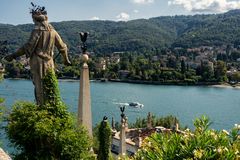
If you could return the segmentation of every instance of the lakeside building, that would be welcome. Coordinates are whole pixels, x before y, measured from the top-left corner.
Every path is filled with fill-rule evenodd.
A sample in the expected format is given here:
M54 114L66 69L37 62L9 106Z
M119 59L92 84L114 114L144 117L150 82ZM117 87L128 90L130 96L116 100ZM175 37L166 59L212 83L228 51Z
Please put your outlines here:
M122 79L127 77L130 73L130 71L126 70L119 70L118 73L120 78L122 78Z
M184 132L180 130L179 131L179 127L178 123L174 124L176 125L171 128L173 129L168 129L164 127L160 126L152 127L152 116L149 112L148 114L147 121L147 127L145 128L128 128L127 119L125 116L125 120L121 122L120 126L124 126L124 128L120 127L120 131L116 131L115 129L114 120L112 122L112 140L111 151L114 156L117 156L122 154L122 152L121 148L125 149L124 153L129 156L134 156L134 155L142 146L144 139L150 136L154 133L161 134L170 134L176 132L174 133L184 134ZM123 139L125 143L122 143ZM124 134L121 133L124 131ZM121 136L124 135L124 137Z
M107 65L116 64L120 63L120 55L116 53L111 53L113 54L110 54L105 57L106 63Z
M120 63L120 56L117 54L110 57L110 64L116 64Z
M126 142L126 153L128 156L132 156L142 147L142 143L144 139L150 136L151 134L156 133L162 134L163 133L169 133L174 132L174 129L168 129L161 126L158 126L154 128L136 128L128 129L125 131L126 137L125 144ZM120 146L119 147L120 141L120 131L113 134L112 141L111 152L116 155L118 155ZM180 132L177 128L176 131L180 133Z
M155 55L156 56L152 56L151 60L155 62L159 61L159 57Z
M102 58L99 58L98 62L95 64L96 68L96 69L101 70L106 70L106 60L105 59L101 57Z

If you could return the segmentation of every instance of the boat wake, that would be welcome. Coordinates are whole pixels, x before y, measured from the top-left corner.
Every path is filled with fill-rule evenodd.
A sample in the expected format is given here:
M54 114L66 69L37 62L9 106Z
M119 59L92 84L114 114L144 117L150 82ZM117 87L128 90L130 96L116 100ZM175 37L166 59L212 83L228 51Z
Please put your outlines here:
M118 107L125 106L129 106L129 103L125 103L115 102L113 103L120 106Z

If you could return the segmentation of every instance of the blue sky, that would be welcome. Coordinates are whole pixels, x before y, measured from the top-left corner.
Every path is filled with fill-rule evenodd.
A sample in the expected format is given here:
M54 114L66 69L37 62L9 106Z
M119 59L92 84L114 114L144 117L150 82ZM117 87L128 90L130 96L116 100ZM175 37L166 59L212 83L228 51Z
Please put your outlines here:
M49 21L54 22L74 20L111 20L115 21L122 20L124 21L142 18L147 18L160 16L173 15L182 15L208 13L218 13L225 12L232 9L240 9L240 0L1 0L0 5L0 23L19 24L32 23L31 15L29 14L30 2L32 1L37 4L45 6L48 12Z

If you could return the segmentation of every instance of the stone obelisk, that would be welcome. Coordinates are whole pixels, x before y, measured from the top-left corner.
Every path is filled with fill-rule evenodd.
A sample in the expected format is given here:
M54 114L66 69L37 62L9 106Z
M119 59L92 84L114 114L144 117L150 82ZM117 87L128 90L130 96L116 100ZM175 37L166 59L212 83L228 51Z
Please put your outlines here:
M126 154L126 125L127 121L126 123L126 118L124 113L125 107L122 107L120 108L122 113L121 116L121 122L120 131L120 135L119 150L119 155L121 156L125 156Z
M78 124L84 125L83 126L87 129L90 136L92 137L92 118L91 105L90 90L89 71L88 64L87 66L88 56L86 50L87 49L85 43L85 42L87 38L87 33L83 33L81 32L80 34L82 42L83 42L82 51L83 49L82 61L83 59L83 65L81 69L80 82L79 103L78 101Z

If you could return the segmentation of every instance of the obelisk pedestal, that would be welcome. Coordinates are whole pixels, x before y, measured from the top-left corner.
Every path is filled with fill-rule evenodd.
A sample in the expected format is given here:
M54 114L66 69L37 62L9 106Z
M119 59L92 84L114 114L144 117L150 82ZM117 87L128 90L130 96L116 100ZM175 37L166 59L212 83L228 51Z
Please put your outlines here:
M126 154L126 130L127 122L127 118L124 113L125 109L125 106L121 107L120 106L121 114L121 119L120 130L120 134L119 149L119 155L121 156L125 156Z
M126 155L126 122L125 118L122 118L121 121L120 136L119 152L119 155L124 156Z
M89 73L89 69L87 63L88 59L88 55L87 54L83 54L82 58L84 62L84 63L81 70L80 81L80 89L78 107L78 124L85 126L90 136L92 137L92 116L91 107L90 88Z

